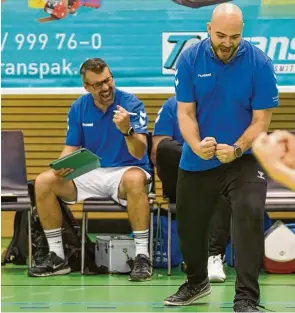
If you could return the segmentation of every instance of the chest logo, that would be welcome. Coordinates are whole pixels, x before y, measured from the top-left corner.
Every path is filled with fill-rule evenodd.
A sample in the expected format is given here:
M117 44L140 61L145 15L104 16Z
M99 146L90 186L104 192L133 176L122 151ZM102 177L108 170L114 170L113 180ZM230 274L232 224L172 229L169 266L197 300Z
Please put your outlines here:
M211 77L212 75L212 73L206 73L202 74L198 74L198 77L202 78L207 77Z

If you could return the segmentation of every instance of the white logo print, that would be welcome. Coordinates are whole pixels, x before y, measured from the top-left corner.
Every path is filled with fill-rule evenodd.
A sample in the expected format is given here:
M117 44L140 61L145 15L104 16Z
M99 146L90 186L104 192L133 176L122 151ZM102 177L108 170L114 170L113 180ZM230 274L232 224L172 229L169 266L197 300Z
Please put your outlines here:
M176 88L178 86L179 82L178 78L176 77L178 73L178 69L176 69L175 74L175 82Z
M258 171L258 176L257 177L262 179L265 180L264 173L265 172Z
M156 117L155 123L157 123L159 121L161 112L162 112L163 108L161 108L158 112L157 119Z
M198 77L202 78L205 77L211 77L212 75L212 73L207 73L203 74L198 74Z
M55 270L56 269L62 266L62 263L61 263L57 265L55 263L52 268Z
M147 120L147 116L146 112L142 111L140 111L139 123L140 123L142 128L146 128L147 127L146 125L147 123L146 118Z
M87 127L93 127L93 123L82 123L82 126Z

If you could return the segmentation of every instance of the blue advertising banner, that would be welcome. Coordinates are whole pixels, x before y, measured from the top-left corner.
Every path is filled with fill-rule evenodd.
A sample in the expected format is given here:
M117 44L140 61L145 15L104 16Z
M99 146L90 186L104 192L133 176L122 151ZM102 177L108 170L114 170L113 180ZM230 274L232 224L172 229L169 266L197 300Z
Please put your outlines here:
M173 68L180 53L190 45L207 37L206 24L210 19L214 4L224 2L228 0L100 0L51 0L51 2L59 4L54 6L47 5L47 12L44 11L45 0L26 0L29 1L5 0L2 4L2 25L1 46L2 56L1 71L3 88L56 87L82 87L78 69L84 60L91 57L101 57L109 64L116 79L117 87L160 87L173 86ZM273 60L277 76L279 86L295 86L295 0L232 0L243 10L245 23L243 36L261 49ZM58 14L60 19L51 18L50 13Z

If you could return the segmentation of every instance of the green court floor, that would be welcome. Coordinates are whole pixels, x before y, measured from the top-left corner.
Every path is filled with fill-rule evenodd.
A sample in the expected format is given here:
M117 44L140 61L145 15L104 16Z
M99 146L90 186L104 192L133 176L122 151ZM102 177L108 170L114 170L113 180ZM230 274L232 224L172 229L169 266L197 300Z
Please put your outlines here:
M1 312L121 312L232 312L232 301L234 294L235 271L231 268L226 268L227 278L225 284L213 284L212 294L193 305L186 307L164 307L162 302L165 297L175 292L178 287L185 279L184 274L178 269L174 269L171 277L167 276L166 270L155 270L152 281L139 283L129 282L127 275L106 275L82 276L78 273L72 273L65 276L41 278L31 278L26 275L26 267L7 265L2 268L1 278L2 278ZM261 292L261 303L269 310L280 312L295 312L295 275L271 275L262 273L260 278Z

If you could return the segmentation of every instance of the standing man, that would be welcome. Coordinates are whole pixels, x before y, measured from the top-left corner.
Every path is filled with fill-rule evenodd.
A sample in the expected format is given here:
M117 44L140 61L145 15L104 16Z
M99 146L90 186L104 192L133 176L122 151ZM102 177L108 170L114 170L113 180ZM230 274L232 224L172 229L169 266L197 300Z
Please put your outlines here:
M235 247L236 273L236 294L234 300L234 312L257 312L260 296L258 279L263 260L264 248L263 218L267 186L265 177L251 151L252 142L261 132L267 130L271 121L272 109L278 105L278 92L272 62L261 50L246 41L242 40L243 19L241 10L235 5L227 3L215 7L208 29L210 37L190 47L182 53L177 64L175 74L175 86L178 105L178 117L180 129L185 141L181 158L177 189L177 216L181 251L187 266L187 280L175 294L165 299L165 305L187 305L211 293L207 269L209 224L215 207L221 193L231 202L233 221L233 242Z
M87 173L72 180L65 180L64 176L72 169L62 169L57 171L49 170L40 174L36 179L35 188L37 209L49 246L49 253L41 264L29 269L28 275L40 277L65 274L71 271L64 254L62 239L62 216L57 197L67 202L81 201L87 198L94 197L103 198L110 197L124 206L128 205L128 216L134 235L136 254L133 270L130 275L130 280L141 281L151 279L148 245L149 235L149 207L146 186L150 181L151 177L147 152L147 117L143 103L133 95L115 88L113 76L109 67L102 59L95 58L86 60L82 65L80 71L84 88L89 92L80 97L72 104L68 116L68 127L65 145L60 157L68 155L82 147L86 148L100 157L101 167Z
M176 97L174 96L167 100L159 111L155 122L151 157L154 165L156 166L158 175L162 182L163 194L168 197L171 203L176 203L176 189L179 164L181 157L182 149L184 141L180 131L177 116L177 104ZM221 196L216 209L210 228L208 258L208 276L210 282L224 282L226 278L223 266L223 261L227 244L230 234L231 207L225 196Z

